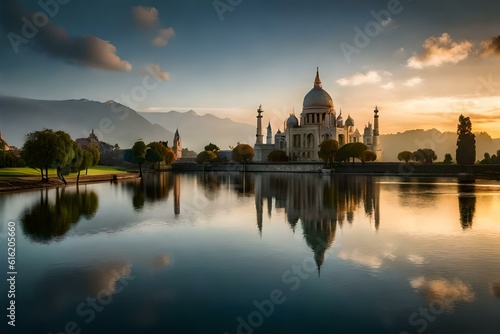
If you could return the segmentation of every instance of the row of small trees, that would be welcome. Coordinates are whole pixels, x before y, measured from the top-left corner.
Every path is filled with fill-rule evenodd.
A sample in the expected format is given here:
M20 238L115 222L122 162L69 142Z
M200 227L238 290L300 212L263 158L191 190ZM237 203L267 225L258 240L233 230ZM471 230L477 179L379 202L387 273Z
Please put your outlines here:
M337 141L333 139L327 139L319 145L320 149L317 155L328 165L332 165L334 161L341 162L349 162L351 158L354 164L355 159L359 159L362 163L374 161L378 158L374 151L368 149L366 145L360 142L346 144L340 147Z
M428 164L433 163L433 161L437 160L437 156L435 153L435 151L429 148L425 148L423 149L417 149L419 150L413 152L409 151L403 151L398 154L398 160L407 163L411 160L412 161Z
M142 178L142 165L146 162L156 164L158 169L160 168L160 163L164 162L167 164L171 164L176 160L176 156L173 150L168 146L167 142L152 142L147 145L142 141L137 141L131 149L125 150L124 155L124 160L131 163L139 165L139 174Z
M44 129L44 130L32 132L26 136L26 140L22 148L21 157L27 166L39 170L43 182L48 182L49 178L48 171L51 168L56 168L58 178L66 184L64 176L71 172L78 172L77 179L77 184L79 183L80 171L85 170L97 164L100 158L100 152L98 147L92 143L85 147L80 147L76 142L71 139L70 135L63 131L54 131L50 129Z
M246 163L250 162L253 158L255 154L254 149L250 145L246 144L238 143L236 147L232 148L231 156L231 160L240 163ZM223 161L223 157L219 157L220 149L216 144L210 143L204 147L204 151L200 152L196 157L196 161L198 164L202 164L211 162L219 160Z

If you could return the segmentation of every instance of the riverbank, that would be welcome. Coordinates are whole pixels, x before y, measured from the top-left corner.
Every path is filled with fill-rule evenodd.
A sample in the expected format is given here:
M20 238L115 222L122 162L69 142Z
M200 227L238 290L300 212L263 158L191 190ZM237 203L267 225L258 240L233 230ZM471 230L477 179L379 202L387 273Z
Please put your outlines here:
M385 162L373 162L364 164L358 162L354 163L346 163L336 164L333 172L337 174L387 175L388 176L401 176L405 177L412 176L457 176L465 174L477 177L500 179L500 165L473 165L464 167L454 164L428 164ZM195 163L174 163L172 166L172 171L177 172L244 172L258 172L293 173L321 173L324 167L324 163L318 162L295 162L273 163L256 163L252 162L247 164L227 163L212 163L204 165L200 165Z
M76 176L66 177L67 185L55 177L50 178L48 182L42 182L40 177L28 176L0 176L0 193L8 193L52 188L61 187L76 186ZM139 177L137 173L119 173L115 174L87 175L80 175L79 184L95 183L100 182L110 182L134 179Z

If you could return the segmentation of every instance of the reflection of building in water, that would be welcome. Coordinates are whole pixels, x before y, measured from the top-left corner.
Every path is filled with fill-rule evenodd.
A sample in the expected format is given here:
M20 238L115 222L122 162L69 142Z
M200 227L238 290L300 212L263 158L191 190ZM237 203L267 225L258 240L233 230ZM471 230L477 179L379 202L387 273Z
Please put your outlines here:
M261 236L263 232L263 220L264 200L271 204L274 197L276 208L285 208L288 222L294 233L299 220L307 245L313 250L315 259L319 270L324 261L326 251L331 247L335 239L337 224L342 225L346 219L349 224L353 224L354 214L362 205L366 215L374 219L375 226L378 230L380 223L379 202L380 190L379 186L370 176L352 176L324 177L308 174L289 175L277 174L260 174L255 176L255 199L257 215L257 225Z
M174 183L174 211L175 215L179 215L180 213L180 176L179 174L175 174L173 175Z

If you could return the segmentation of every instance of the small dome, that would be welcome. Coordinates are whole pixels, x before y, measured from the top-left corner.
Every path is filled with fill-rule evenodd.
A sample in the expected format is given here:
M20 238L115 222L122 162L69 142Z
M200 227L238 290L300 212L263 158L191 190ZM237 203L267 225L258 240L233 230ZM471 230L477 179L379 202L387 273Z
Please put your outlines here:
M354 120L352 119L350 115L349 115L345 123L345 126L354 126Z
M299 122L296 116L295 115L291 115L287 120L286 124L287 128L295 128L299 126Z

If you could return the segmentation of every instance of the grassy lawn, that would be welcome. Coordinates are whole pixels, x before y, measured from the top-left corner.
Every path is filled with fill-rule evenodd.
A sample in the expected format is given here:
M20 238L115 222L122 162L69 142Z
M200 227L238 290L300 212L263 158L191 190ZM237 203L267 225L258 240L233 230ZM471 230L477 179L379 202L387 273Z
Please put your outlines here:
M41 176L40 171L31 168L25 167L19 167L17 168L0 168L0 176L17 177L34 177ZM101 166L94 166L88 170L88 175L96 175L115 174L128 173L124 170L111 167ZM49 177L56 177L56 169L49 169ZM76 177L77 173L71 173L66 177ZM81 171L81 175L85 175L85 171Z

